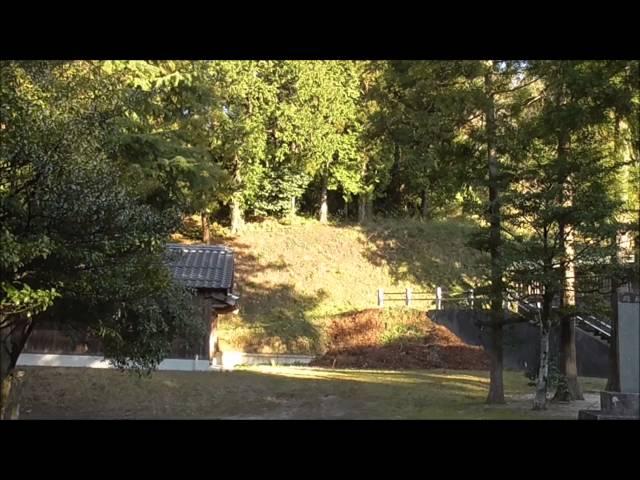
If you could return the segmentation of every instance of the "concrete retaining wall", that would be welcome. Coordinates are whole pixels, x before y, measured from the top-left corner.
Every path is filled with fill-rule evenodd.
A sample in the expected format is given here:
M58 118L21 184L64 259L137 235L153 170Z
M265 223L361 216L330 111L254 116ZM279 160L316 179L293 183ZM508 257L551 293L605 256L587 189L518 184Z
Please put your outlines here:
M240 365L270 365L274 366L281 365L308 365L314 357L309 355L289 355L267 354L256 354L240 352L222 352L219 356L218 360L224 368L231 368Z
M195 359L165 359L158 365L158 370L169 371L217 371L231 369L236 366L243 365L307 365L315 357L304 355L287 355L251 354L240 352L224 352L218 356L217 361L211 366L208 360ZM83 355L49 354L40 354L24 353L19 356L17 366L41 366L64 367L100 368L115 368L101 356Z
M504 362L505 368L515 370L526 370L534 368L538 364L539 352L539 329L535 326L528 323L505 325L503 330L504 344ZM478 327L474 322L479 319L486 321L489 317L486 313L468 310L434 310L428 312L428 316L435 322L448 328L468 344L483 346L486 350L490 349L489 327ZM609 365L609 345L577 328L576 333L576 348L578 375L585 376L607 378ZM557 360L558 352L559 327L555 326L551 333L550 346L553 360Z
M110 363L101 356L83 355L47 354L40 354L22 353L18 359L17 366L42 366L65 367L99 368L103 369L114 368ZM210 366L208 360L199 360L193 359L165 359L158 365L158 370L171 371L199 371L220 370L220 366Z

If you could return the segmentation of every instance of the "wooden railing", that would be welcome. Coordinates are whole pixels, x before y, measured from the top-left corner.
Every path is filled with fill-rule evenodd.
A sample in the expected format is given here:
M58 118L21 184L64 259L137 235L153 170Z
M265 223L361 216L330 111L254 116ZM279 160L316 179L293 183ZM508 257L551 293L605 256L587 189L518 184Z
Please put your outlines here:
M461 294L449 294L441 287L437 287L434 292L420 291L414 291L410 288L407 288L403 291L386 291L382 288L379 288L377 294L378 307L383 307L388 302L402 302L407 306L411 306L417 302L427 302L434 306L438 310L443 309L446 303L458 303L465 304L473 309L475 305L475 299L474 290L469 290Z

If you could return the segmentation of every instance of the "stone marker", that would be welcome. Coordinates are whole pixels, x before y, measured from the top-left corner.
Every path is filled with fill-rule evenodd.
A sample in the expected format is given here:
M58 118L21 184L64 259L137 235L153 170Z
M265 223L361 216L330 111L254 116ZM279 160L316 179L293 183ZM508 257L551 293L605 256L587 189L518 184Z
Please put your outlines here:
M640 294L632 292L618 293L618 358L620 381L620 392L601 392L601 410L581 410L577 419L640 419Z
M629 292L619 294L618 307L619 314L618 333L619 368L620 370L620 385L622 393L640 393L640 294Z

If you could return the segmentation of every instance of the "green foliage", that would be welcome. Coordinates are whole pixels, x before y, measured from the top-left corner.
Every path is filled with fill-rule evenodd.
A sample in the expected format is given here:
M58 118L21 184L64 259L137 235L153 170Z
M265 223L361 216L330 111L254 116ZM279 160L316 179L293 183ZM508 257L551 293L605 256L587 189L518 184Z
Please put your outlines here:
M506 237L505 260L508 276L515 282L538 281L552 294L563 289L564 269L571 263L579 265L583 273L609 274L610 260L615 251L611 241L618 229L615 218L621 204L610 184L612 175L619 167L608 151L602 128L612 118L607 114L614 105L605 93L610 88L610 76L617 65L603 62L532 62L526 74L538 76L544 84L541 100L528 116L519 122L520 129L506 174L511 178L504 196L504 216ZM569 231L574 237L575 253L568 257L563 246Z
M167 299L173 288L162 258L168 236L179 226L180 216L175 209L157 210L142 202L120 179L115 162L104 155L109 149L112 132L105 115L112 107L93 100L107 94L109 83L93 77L95 65L90 62L7 62L2 64L1 114L0 121L4 133L0 161L0 207L2 251L1 267L2 288L0 320L4 377L10 365L7 359L15 361L29 330L16 330L26 316L32 326L46 318L55 318L64 324L91 327L109 325L113 335L125 341L109 343L108 355L120 362L125 356L133 366L145 367L156 364L162 349L189 323L188 310L178 311ZM134 312L126 322L117 321L122 312ZM140 331L134 346L128 334Z
M177 285L170 285L166 288L158 290L147 297L137 299L133 298L131 302L123 305L114 314L100 321L92 330L102 339L105 355L119 369L134 369L141 372L153 370L170 352L172 340L178 337L186 338L189 345L194 346L195 342L204 338L205 324L191 321L197 317L194 306L193 296L183 288Z
M567 380L565 376L561 374L558 363L558 359L556 356L552 356L549 361L549 366L547 380L548 389L558 389L567 388ZM538 378L538 365L533 364L525 372L525 376L530 380L529 385L531 386L535 386Z
M221 103L211 90L212 75L205 63L164 61L149 62L135 61L104 62L103 69L110 74L111 81L117 85L121 104L120 115L114 120L118 127L112 132L111 143L112 155L119 161L125 173L123 177L146 202L158 208L177 206L187 213L201 212L212 208L228 194L230 180L215 157L211 146L215 132L214 111Z
M384 344L394 343L400 340L407 341L420 338L424 335L424 331L418 324L394 323L384 330L381 336L381 342Z
M277 218L281 218L291 213L291 199L300 197L304 192L310 181L310 176L303 173L298 173L287 171L286 167L276 170L266 170L262 182L262 187L253 200L250 205L251 209L256 216L271 216Z

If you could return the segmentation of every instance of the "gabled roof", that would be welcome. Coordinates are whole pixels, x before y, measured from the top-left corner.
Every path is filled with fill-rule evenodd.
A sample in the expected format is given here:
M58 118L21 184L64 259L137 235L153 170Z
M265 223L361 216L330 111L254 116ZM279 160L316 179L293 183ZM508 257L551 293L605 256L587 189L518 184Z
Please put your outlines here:
M234 258L232 250L223 246L167 244L168 254L167 263L175 279L181 282L188 288L224 290L230 294L233 288L234 270Z

